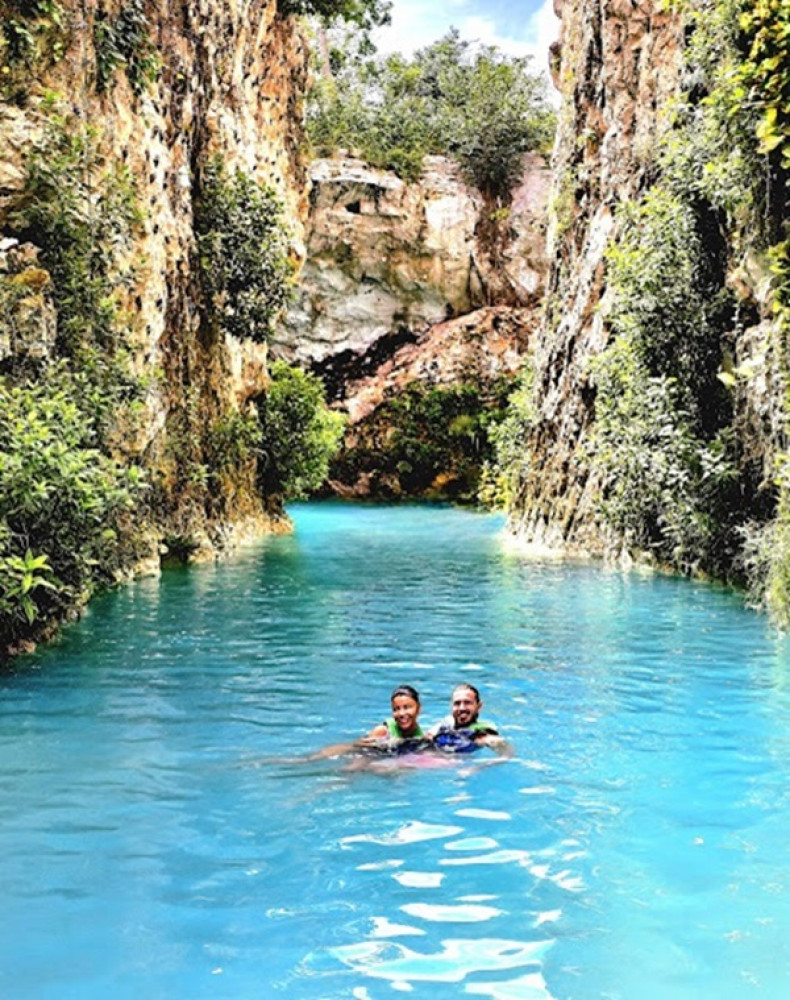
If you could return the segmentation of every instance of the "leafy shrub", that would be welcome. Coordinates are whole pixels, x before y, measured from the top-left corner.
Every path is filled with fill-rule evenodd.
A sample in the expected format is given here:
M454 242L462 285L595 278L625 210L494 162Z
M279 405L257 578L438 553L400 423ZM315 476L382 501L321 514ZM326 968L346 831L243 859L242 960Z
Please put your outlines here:
M343 416L327 407L322 383L317 377L278 360L271 367L271 382L266 392L257 401L261 431L259 470L259 483L264 497L275 501L302 497L318 489L325 480L330 460L338 448L345 424Z
M137 469L124 469L97 449L92 421L83 410L83 385L60 367L45 382L14 387L0 379L0 648L27 634L29 626L38 619L57 617L81 602L95 586L112 580L114 570L123 565L131 532L126 520L142 483Z
M479 385L430 386L415 380L404 391L381 405L367 426L357 428L358 444L340 454L332 469L332 478L352 483L362 474L370 475L374 491L388 493L393 490L410 495L448 495L465 499L475 499L482 466L492 457L491 428L501 416L511 383L504 380L484 390Z
M273 321L288 300L293 268L288 256L288 243L281 203L271 190L261 186L240 170L229 178L220 162L216 160L206 170L195 222L201 277L208 316L222 331L243 339L264 342L270 335Z

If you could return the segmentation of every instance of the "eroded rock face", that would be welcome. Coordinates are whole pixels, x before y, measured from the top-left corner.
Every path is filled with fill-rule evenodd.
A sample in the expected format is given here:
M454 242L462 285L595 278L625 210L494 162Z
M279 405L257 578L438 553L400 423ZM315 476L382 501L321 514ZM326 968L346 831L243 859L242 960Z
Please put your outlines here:
M531 439L527 443L532 466L510 524L528 543L601 554L608 545L596 508L600 484L591 476L585 438L594 417L594 392L590 384L589 361L605 347L608 336L604 255L608 242L617 236L616 206L643 188L652 150L668 123L667 106L678 86L682 52L682 33L679 12L653 0L617 0L603 5L591 0L563 0L561 36L553 55L553 77L563 96L552 168L552 211L548 242L551 267L547 290L552 305L535 353L536 386L540 409Z
M433 483L403 476L389 466L399 464L385 446L395 433L393 401L409 392L480 390L469 405L501 405L502 380L510 378L521 368L544 290L546 205L549 177L544 159L532 153L525 157L522 180L513 192L509 211L495 220L481 193L464 182L456 165L445 157L427 157L421 179L415 184L347 157L317 161L311 168L311 208L307 232L307 256L298 296L272 346L274 352L320 373L333 403L348 412L349 422L342 458L335 466L332 488L344 496L401 495L434 489L441 494L468 487L474 471L460 476L457 468L442 469ZM448 465L472 466L459 451L458 462L447 448Z
M530 335L535 316L531 308L485 307L461 317L437 324L431 328L415 343L402 346L371 375L350 381L347 385L346 408L353 426L372 414L380 404L415 380L433 386L446 387L466 382L479 385L492 384L498 379L518 374L530 345Z
M549 176L543 159L529 154L520 186L514 192L509 217L501 222L497 246L491 247L488 209L480 193L463 182L456 166L444 157L428 157L419 183L405 183L393 173L373 169L357 159L344 158L315 161L311 169L311 207L307 238L307 258L300 284L300 294L274 341L275 352L306 365L326 364L333 356L367 354L380 341L418 337L435 324L488 304L534 305L542 297L545 270L544 225Z
M307 82L307 50L296 19L279 19L276 0L153 0L145 5L146 29L158 62L158 73L135 93L123 68L115 68L104 93L98 93L95 24L99 7L74 0L61 0L62 16L56 39L64 51L57 61L46 60L27 73L16 71L13 100L0 104L0 235L9 232L9 219L24 189L29 153L46 128L48 94L60 95L57 112L71 118L71 130L95 130L97 150L106 163L127 167L142 219L126 258L134 277L119 303L131 319L137 372L150 376L144 414L133 429L123 429L117 444L129 461L141 458L159 471L165 492L173 488L174 459L182 445L172 438L171 414L197 403L204 419L240 406L267 386L266 348L211 335L201 327L194 224L201 169L217 155L231 175L238 169L277 192L290 223L293 258L303 258L303 223L307 209L306 172L299 152L302 142L301 103ZM123 9L123 0L109 0L100 6L110 19ZM230 521L250 511L235 511L229 496L221 516Z

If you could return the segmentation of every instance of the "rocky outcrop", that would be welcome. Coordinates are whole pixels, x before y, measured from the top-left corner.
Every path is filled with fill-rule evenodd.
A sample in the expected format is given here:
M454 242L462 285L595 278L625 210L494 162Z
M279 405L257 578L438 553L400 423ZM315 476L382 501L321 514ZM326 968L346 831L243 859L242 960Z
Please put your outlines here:
M408 393L444 392L447 407L453 392L468 393L468 405L502 407L504 386L520 368L538 317L545 284L545 222L549 177L545 161L536 154L529 154L507 211L494 213L481 194L464 182L455 163L445 157L427 157L420 181L412 183L348 157L316 161L311 168L311 207L307 230L307 256L298 295L272 345L273 351L322 375L330 398L349 415L344 451L333 469L332 489L345 496L398 496L416 492L472 491L474 461L457 449L426 441L424 451L445 455L434 460L466 469L444 468L434 476L428 468L417 474L412 461L400 460L390 444L402 432L392 424L399 412L398 398ZM409 467L411 478L400 475L395 466ZM438 423L434 429L437 439L444 433Z
M544 282L545 211L549 174L542 157L527 155L522 181L513 192L509 211L493 221L481 193L465 184L453 162L443 157L427 157L420 181L407 184L395 174L371 168L359 160L343 158L316 161L311 168L311 205L307 237L307 258L301 279L298 300L289 312L272 348L280 354L307 365L327 364L330 358L371 353L377 343L415 338L435 324L486 305L535 305L542 297Z
M771 255L786 253L787 174L778 154L757 148L758 114L770 112L732 86L749 40L724 41L732 10L722 4L667 5L649 0L564 0L560 40L553 50L553 73L563 96L553 165L546 320L534 355L534 412L527 415L520 491L511 510L510 526L527 544L630 561L635 558L686 572L706 572L763 586L759 578L774 560L785 575L785 555L772 539L774 519L782 523L786 495L783 473L787 443L787 341L782 329L782 268L768 266ZM676 257L661 257L679 231L676 215L659 223L657 205L671 205L690 219L688 245ZM748 166L717 184L707 182L734 163ZM656 386L664 395L661 414L646 412ZM680 285L684 266L690 276L682 294L670 286L675 274ZM685 434L686 453L667 441L671 434ZM637 221L626 230L626 203ZM631 254L628 276L618 267ZM603 367L594 362L610 345Z
M212 512L193 497L185 506L175 492L182 443L174 438L174 417L195 406L204 419L238 408L266 386L266 348L215 336L205 327L196 277L195 210L203 167L218 156L230 173L238 170L278 193L290 222L293 258L303 257L302 225L307 209L300 108L307 81L307 51L296 20L279 18L276 0L188 0L153 0L130 13L124 0L90 4L61 0L58 21L38 20L29 26L40 43L37 64L19 63L1 81L6 99L0 106L0 234L9 232L9 220L24 190L29 155L45 129L52 100L73 133L95 142L99 163L125 165L140 213L140 224L126 258L133 278L121 292L121 307L129 318L136 367L149 386L142 417L117 440L126 460L141 460L155 471L172 521L200 529L201 518L228 526L243 517L259 518L253 498L236 484L229 496L211 499ZM116 60L119 44L130 39L118 36L115 50L104 51L97 25L131 24L117 20L121 12L136 17L137 43L151 60L144 73L133 76L135 52ZM42 305L42 331L50 322Z

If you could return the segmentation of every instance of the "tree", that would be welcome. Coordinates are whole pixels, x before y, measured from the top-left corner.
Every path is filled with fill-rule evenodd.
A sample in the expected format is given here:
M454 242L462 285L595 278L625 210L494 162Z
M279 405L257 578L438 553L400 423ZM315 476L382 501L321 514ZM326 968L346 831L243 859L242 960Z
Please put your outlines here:
M326 25L340 20L355 24L366 33L376 27L389 23L391 5L390 0L278 0L278 10L282 16L299 15L309 15L318 16Z
M477 51L470 60L450 63L439 73L438 82L442 92L441 107L441 142L449 153L457 159L468 179L485 194L494 199L504 201L521 172L524 152L546 147L553 133L553 116L547 104L544 79L530 72L528 58L511 58L504 56L491 45Z
M457 160L469 180L494 201L506 202L526 151L546 148L553 134L554 116L548 104L546 78L530 71L529 60L509 58L492 47L477 47L465 42L454 28L444 38L407 59L399 54L373 60L367 51L349 46L341 35L342 49L333 48L330 58L334 78L320 80L311 93L308 108L308 133L318 155L328 155L340 148L350 148L374 166L393 170L406 179L417 179L425 154L450 155Z
M343 415L329 409L325 403L323 385L317 377L278 360L271 367L271 382L266 393L257 400L262 435L259 480L263 495L269 498L298 498L318 489L326 477L330 460L338 448L344 427Z

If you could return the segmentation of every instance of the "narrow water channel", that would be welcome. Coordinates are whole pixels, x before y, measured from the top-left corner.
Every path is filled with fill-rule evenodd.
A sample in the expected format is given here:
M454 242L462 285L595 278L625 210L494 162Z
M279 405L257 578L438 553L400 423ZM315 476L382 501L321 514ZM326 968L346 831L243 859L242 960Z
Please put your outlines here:
M682 580L606 571L596 566L526 562L504 543L501 518L440 507L309 504L294 506L295 534L263 540L226 563L174 570L100 598L58 644L17 663L0 680L0 995L15 1000L289 997L295 1000L489 997L504 1000L686 1000L784 997L790 984L790 865L790 645L730 592ZM358 735L388 714L388 692L403 681L421 690L425 723L446 713L451 686L471 680L516 752L510 761L482 753L437 768L400 766L381 772L348 770L343 760L303 761L308 752Z

